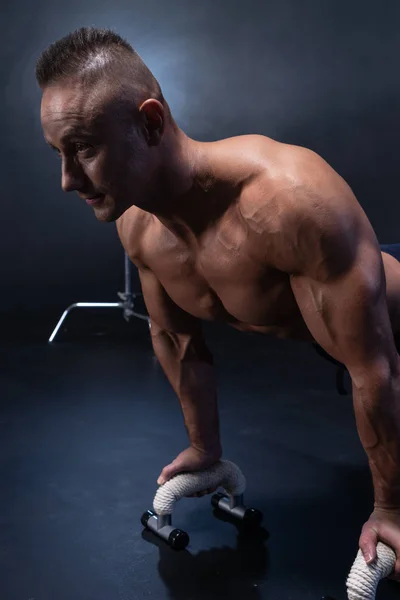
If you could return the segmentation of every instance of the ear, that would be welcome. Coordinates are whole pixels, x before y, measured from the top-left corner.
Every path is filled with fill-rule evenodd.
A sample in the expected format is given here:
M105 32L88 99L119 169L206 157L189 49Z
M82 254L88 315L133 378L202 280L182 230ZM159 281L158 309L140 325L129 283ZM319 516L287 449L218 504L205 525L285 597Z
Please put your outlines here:
M154 146L160 143L164 129L165 119L165 111L163 106L157 99L147 99L139 108L139 112L143 119L147 140L149 145Z

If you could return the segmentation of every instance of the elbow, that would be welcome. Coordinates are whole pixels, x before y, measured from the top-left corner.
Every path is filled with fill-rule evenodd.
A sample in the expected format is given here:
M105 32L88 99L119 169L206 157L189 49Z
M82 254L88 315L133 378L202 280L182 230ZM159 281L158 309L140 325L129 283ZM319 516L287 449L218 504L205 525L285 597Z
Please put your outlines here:
M176 360L181 363L190 362L198 362L207 363L213 366L213 357L201 333L179 333L160 328L158 325L154 324L150 329L153 347L156 355L160 352L166 352Z
M378 394L381 396L383 392L395 386L400 388L400 361L399 356L394 364L387 359L376 361L371 365L370 363L357 368L348 369L352 382L354 391L371 394Z

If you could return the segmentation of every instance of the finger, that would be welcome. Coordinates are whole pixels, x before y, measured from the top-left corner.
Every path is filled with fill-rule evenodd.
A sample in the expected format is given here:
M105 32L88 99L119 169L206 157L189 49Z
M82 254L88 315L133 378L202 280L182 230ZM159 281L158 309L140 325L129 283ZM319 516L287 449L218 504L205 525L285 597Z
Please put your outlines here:
M364 528L360 537L359 546L363 554L365 560L368 565L375 561L377 555L376 548L378 540L378 535L376 531L369 526Z
M173 477L177 474L179 473L179 466L173 463L170 463L172 464L166 466L162 471L158 479L157 480L157 484L161 486L162 485L163 485Z
M164 468L157 480L157 484L160 486L164 485L169 478L166 473L165 469Z
M400 559L398 558L397 558L393 572L388 578L395 581L400 582Z

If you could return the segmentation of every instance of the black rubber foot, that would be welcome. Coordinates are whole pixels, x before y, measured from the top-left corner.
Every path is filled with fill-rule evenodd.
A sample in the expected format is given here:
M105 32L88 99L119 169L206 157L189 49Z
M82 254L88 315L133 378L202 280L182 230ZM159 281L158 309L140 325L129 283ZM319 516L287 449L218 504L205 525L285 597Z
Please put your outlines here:
M245 525L253 526L257 526L261 525L263 519L263 515L262 512L256 509L251 508L247 508L244 514L243 521Z
M143 514L141 518L141 523L143 526L143 527L147 528L147 524L149 519L151 516L155 516L155 514L153 511L149 510L144 513Z
M211 499L211 503L214 508L219 508L219 502L222 498L227 497L227 496L222 493L218 492L219 493L214 494Z
M174 529L170 534L168 540L168 544L175 550L182 550L186 548L189 543L189 538L188 534L184 531L179 529Z

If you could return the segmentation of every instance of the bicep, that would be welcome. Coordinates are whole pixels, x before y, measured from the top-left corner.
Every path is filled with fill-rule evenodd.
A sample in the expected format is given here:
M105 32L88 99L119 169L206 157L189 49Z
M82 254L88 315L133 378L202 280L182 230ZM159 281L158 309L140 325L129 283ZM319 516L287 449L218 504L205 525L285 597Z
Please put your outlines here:
M154 273L150 269L144 268L139 268L139 276L141 284L144 301L146 305L152 325L163 330L168 331L185 334L194 334L200 332L201 328L201 323L199 319L191 315L179 307L169 296Z
M147 269L139 269L139 275L142 287L143 297L149 314L151 327L150 328L153 345L155 352L162 364L167 365L171 357L180 361L199 361L213 364L213 358L204 338L201 321L180 308L169 296L153 272Z
M304 275L291 276L291 285L298 305L308 328L316 341L334 358L345 365L353 379L359 375L363 378L367 369L388 369L392 372L397 368L398 356L394 341L387 305L384 269L380 253L374 247L370 246L359 253L349 267L341 274L321 282L310 276Z

